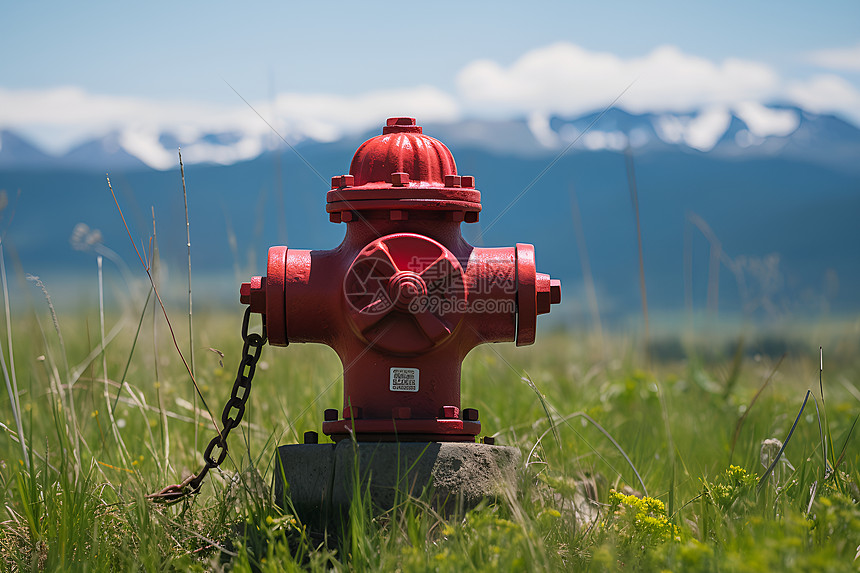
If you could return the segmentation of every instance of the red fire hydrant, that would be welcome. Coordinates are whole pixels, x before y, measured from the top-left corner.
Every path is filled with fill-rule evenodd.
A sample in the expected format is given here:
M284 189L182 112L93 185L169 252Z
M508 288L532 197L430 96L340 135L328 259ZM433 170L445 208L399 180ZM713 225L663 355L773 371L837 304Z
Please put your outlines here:
M517 346L534 343L537 315L547 313L561 298L560 282L536 271L534 247L527 244L498 248L474 248L461 236L460 222L477 222L482 203L472 176L459 176L452 154L444 144L424 134L413 118L390 118L381 135L364 142L354 154L349 174L333 177L326 208L332 222L347 224L345 239L336 249L324 251L299 250L277 245L269 249L267 274L241 286L241 302L266 317L269 344L285 346L289 343L319 342L334 348L344 367L343 408L325 410L323 432L337 442L353 433L357 441L410 441L473 442L481 430L477 409L460 409L461 362L473 347L486 342L516 341Z

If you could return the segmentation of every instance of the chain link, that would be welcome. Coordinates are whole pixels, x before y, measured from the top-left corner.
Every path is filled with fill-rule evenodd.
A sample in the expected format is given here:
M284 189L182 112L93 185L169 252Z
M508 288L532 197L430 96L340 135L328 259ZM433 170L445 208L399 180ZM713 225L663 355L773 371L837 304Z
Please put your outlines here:
M262 333L248 333L251 310L249 306L245 311L241 331L243 342L242 356L235 381L232 388L230 397L224 407L221 418L223 428L210 441L203 453L204 465L197 474L192 474L180 483L168 486L159 492L148 495L147 498L164 503L174 503L189 495L197 492L210 469L219 467L225 460L228 453L227 438L231 430L238 426L244 415L247 401L250 395L251 385L262 350L267 341L267 336L265 315L262 315Z

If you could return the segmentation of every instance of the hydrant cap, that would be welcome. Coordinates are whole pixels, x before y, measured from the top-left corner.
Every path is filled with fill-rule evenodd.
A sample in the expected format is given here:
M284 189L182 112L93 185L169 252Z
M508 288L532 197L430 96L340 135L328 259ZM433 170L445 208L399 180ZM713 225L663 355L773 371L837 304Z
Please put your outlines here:
M457 220L476 221L480 207L480 192L474 189L474 177L459 175L452 153L443 143L422 133L422 127L417 125L415 118L397 117L388 119L381 135L371 138L360 145L352 160L349 175L332 177L332 188L327 197L327 211L333 214L347 211L374 210L428 210L453 212L464 215Z
M457 175L456 164L450 151L443 143L422 133L422 128L417 125L414 118L389 118L382 134L365 141L354 154L350 169L356 187L368 187L378 185L391 186L393 173L407 173L410 187L414 185L444 187L444 175Z

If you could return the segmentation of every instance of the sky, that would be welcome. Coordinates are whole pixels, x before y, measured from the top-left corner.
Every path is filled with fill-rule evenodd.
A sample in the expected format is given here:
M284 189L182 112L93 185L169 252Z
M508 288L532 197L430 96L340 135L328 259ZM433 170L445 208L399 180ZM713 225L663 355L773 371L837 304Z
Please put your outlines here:
M678 112L765 103L786 103L842 117L860 125L860 1L766 3L728 0L718 3L660 0L648 2L547 2L365 2L103 2L6 2L0 9L0 129L13 129L55 152L108 130L128 128L193 132L234 129L268 131L262 116L285 135L302 134L325 140L372 128L391 115L412 115L425 122L477 117L504 118L554 114L572 115L601 109L612 102L629 111Z

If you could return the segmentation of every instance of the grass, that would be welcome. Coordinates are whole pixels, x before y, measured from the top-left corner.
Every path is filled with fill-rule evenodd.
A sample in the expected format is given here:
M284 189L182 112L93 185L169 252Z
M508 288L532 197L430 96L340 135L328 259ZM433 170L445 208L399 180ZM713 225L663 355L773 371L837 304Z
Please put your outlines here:
M144 300L126 316L49 310L45 303L12 324L20 406L27 450L19 445L12 401L0 402L0 571L47 570L403 570L539 570L854 571L860 538L857 441L848 438L860 407L860 338L857 321L798 330L787 347L809 349L784 356L757 352L771 339L747 335L741 351L736 338L653 342L651 366L644 370L635 338L617 334L599 338L578 332L543 334L533 348L498 345L476 349L463 365L463 407L479 407L485 430L523 453L519 494L446 519L417 500L406 500L386 516L373 516L365 499L357 499L346 536L313 530L275 507L268 492L275 445L299 441L304 430L319 430L323 410L341 403L340 363L332 351L321 347L265 348L242 425L230 435L230 456L222 471L211 471L199 497L171 506L154 505L143 497L198 470L202 454L194 448L195 431L213 435L209 414L193 411L193 390L184 364L173 348L160 312L142 311ZM195 322L196 379L207 402L219 410L229 393L238 360L240 310L234 313L198 311ZM814 393L772 474L763 480L762 442L773 437L784 441L809 388ZM818 342L824 345L823 391L826 395L826 425L819 385Z

